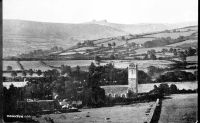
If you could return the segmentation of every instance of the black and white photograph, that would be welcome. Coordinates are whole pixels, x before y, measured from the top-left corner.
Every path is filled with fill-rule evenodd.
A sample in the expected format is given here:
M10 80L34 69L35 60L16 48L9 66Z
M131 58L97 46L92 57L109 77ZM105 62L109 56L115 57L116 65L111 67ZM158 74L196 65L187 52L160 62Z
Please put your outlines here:
M1 70L2 82L2 87L0 91L1 97L0 101L3 105L0 107L2 112L2 123L22 123L26 122L35 123L198 123L198 0L2 0L2 66Z

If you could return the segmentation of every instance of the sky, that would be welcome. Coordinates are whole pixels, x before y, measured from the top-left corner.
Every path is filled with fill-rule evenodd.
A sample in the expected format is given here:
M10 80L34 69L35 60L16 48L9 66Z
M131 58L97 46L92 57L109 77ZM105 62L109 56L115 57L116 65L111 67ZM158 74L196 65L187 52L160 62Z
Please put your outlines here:
M194 22L198 21L198 0L3 0L3 19L16 19L36 21L46 22L67 23L79 23L88 22L94 20L107 20L108 22L128 24L147 23L169 23L190 22Z

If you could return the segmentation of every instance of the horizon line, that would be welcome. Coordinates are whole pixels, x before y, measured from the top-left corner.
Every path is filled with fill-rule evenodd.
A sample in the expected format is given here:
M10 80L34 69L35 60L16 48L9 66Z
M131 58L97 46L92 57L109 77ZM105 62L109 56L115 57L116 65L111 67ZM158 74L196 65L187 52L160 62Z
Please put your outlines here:
M34 20L22 19L6 18L1 19L4 20L10 20L25 21L34 22L49 23L53 23L68 24L83 24L92 23L94 24L100 22L110 23L117 24L131 25L146 24L174 24L189 23L196 23L197 26L198 24L198 20L196 21L189 21L173 22L149 22L133 23L125 23L111 22L106 19L99 20L93 19L89 21L79 22L76 23L75 21L75 23L71 22L63 22L47 21L40 21Z

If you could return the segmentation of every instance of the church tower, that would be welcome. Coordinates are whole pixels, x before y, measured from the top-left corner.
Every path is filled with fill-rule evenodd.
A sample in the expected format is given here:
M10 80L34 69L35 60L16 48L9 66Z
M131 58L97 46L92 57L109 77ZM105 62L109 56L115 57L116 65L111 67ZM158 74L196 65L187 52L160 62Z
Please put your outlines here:
M128 80L129 90L130 90L135 93L138 93L138 71L137 64L131 63L128 68Z

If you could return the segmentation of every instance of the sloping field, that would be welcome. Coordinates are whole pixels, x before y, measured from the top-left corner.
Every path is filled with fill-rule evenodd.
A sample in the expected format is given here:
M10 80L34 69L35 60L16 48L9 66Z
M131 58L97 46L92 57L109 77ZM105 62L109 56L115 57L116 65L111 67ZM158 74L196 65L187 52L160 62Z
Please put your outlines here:
M95 43L93 44L97 44L107 42L114 39L110 38L103 38L101 39L92 41Z
M170 67L171 64L173 64L173 62L164 60L113 60L112 62L114 65L114 67L119 68L126 68L128 67L130 63L136 63L138 65L138 69L147 72L147 68L150 66L154 66L160 68L166 68ZM111 62L110 60L106 60L105 63L101 63L101 65L104 65L108 63L112 63Z
M150 37L161 38L164 37L162 38L171 37L173 39L175 39L179 37L180 36L189 36L193 33L197 31L189 31L187 32L180 32L166 33L160 33L151 35L143 36L146 37Z
M7 66L11 66L12 68L12 70L21 70L19 64L18 66L17 61L2 61L3 63L2 62L3 66L3 71L7 70Z
M114 46L119 46L125 44L126 42L122 40L121 40L113 39L115 40L110 40L110 41L97 44L97 46L101 46L102 44L106 47L108 47L108 43L112 44L111 45L115 42L116 45Z
M186 47L186 49L190 47L196 47L197 49L198 45L198 42L194 42L190 43L185 43L178 46L177 47L185 49Z
M112 123L143 123L145 118L145 111L148 107L154 103L155 102L151 102L147 103L139 103L135 104L109 107L96 108L88 109L81 109L81 112L67 113L59 114L55 114L45 115L38 119L41 123L46 123L46 121L44 119L44 117L51 117L54 121L56 123L109 123L107 122Z
M82 47L80 48L74 49L74 51L86 51L87 49L91 50L99 47Z
M191 27L187 27L178 29L176 30L184 31L188 31L188 29L191 30L198 30L198 26L189 26Z
M90 62L95 62L92 60L69 60L65 61L44 61L46 64L51 66L60 67L62 65L67 65L72 67L76 67L77 65L82 66L88 66L92 63Z
M168 50L172 47L168 46L161 46L163 47L159 47L147 48L142 48L135 50L136 52L136 54L142 54L147 53L148 50L156 50L154 51L159 52L163 50L161 49L168 49Z
M198 120L197 117L198 110L197 99L198 94L174 94L176 95L172 95L168 97L172 99L167 99L163 100L162 105L161 113L160 116L159 123L194 123Z
M50 37L49 39L33 37L25 36L18 37L12 36L8 37L4 37L3 46L3 55L6 56L12 56L23 53L27 53L31 51L41 49L45 50L49 49L54 46L56 46L66 48L70 47L71 45L75 45L75 43L74 42L68 43L66 43L65 39L53 38L53 41Z
M39 61L20 61L20 62L23 66L25 70L30 70L28 69L37 70L45 71L53 69L53 68L47 66L43 64Z
M167 46L175 47L185 44L197 43L196 44L199 42L196 40L187 40L185 41L176 43L168 45Z
M137 38L139 39L134 39L128 40L128 43L132 43L133 42L137 44L142 44L148 41L151 41L156 38Z

